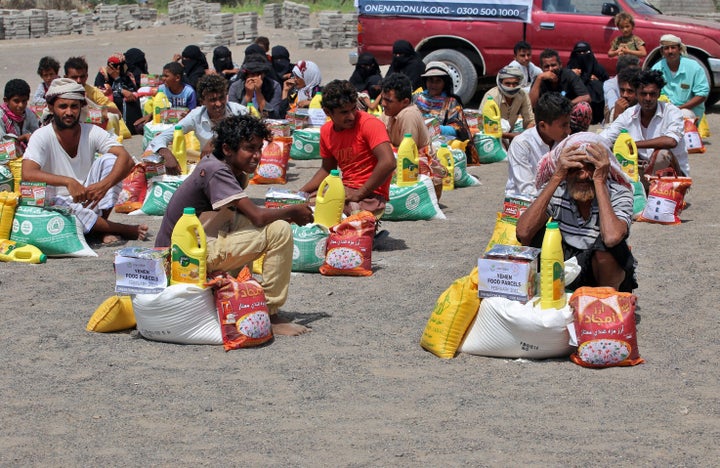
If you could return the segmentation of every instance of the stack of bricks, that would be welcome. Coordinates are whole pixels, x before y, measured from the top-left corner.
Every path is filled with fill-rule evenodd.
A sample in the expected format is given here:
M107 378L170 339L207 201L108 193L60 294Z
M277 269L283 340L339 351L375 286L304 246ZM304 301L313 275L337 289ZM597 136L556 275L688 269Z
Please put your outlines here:
M46 10L36 9L27 10L29 14L30 30L30 36L33 38L39 38L47 35L48 29L48 13Z
M344 26L342 22L342 15L340 12L328 11L322 11L318 15L319 28L321 32L321 43L323 48L337 48L342 40L344 39Z
M251 43L258 35L258 15L254 12L250 12L248 13L242 13L235 15L235 44L240 45Z
M209 3L199 0L175 0L168 3L168 18L170 23L175 24L186 24L197 29L208 30L210 26L209 21L209 17L214 14L220 13L220 3Z
M47 13L47 21L48 27L47 36L60 36L72 34L74 26L74 20L69 12L58 10L49 10Z
M340 42L339 47L344 48L353 48L357 46L358 22L357 13L347 13L342 15L343 16L344 34L343 38Z
M306 28L310 28L310 10L309 6L304 5L288 1L283 2L283 28L297 31Z
M5 36L9 39L30 39L30 17L19 11L5 17L4 25L5 27Z
M98 24L100 30L112 30L116 29L118 16L118 5L101 5L97 7L97 12L99 16L99 26Z
M210 16L209 26L208 30L212 33L206 35L204 41L199 44L201 50L205 53L211 52L216 47L222 45L226 46L232 44L234 32L233 13L218 13Z
M265 4L263 11L263 23L265 27L273 28L278 29L282 28L283 24L283 5L280 3L273 3L271 4Z

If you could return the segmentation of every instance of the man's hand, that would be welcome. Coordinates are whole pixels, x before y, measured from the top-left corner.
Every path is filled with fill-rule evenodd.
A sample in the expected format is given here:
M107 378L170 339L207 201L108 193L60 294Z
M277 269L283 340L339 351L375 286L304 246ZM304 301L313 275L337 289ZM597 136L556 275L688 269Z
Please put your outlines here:
M538 75L537 79L544 81L557 82L559 79L558 75L556 74L552 71L548 70Z
M628 101L624 98L619 98L616 102L614 106L614 114L615 118L616 118L626 110L629 106L629 105Z
M587 145L587 159L595 168L592 177L594 182L604 184L609 176L610 168L609 151L601 145L594 143Z
M300 226L304 226L305 225L313 222L314 218L312 210L308 204L300 204L296 205L291 205L289 214L291 221Z
M110 188L106 184L104 180L99 182L91 185L86 188L85 203L87 208L93 209L102 199Z
M562 150L560 155L559 155L554 176L562 180L567 179L567 173L572 169L581 169L583 166L583 162L587 160L587 155L585 150L579 149L580 145L576 144L575 145L567 146Z
M346 201L353 202L359 202L364 199L368 197L367 193L362 189L356 189L345 187L346 197Z
M167 148L162 148L157 151L164 159L164 163L167 175L181 175L181 169L179 163L171 151Z
M73 197L73 202L78 203L85 203L87 199L86 191L86 187L76 180L72 179L66 187L69 193Z
M256 92L260 91L262 84L262 80L261 76L251 77L246 79L244 85L245 85L246 95L248 94L251 96Z

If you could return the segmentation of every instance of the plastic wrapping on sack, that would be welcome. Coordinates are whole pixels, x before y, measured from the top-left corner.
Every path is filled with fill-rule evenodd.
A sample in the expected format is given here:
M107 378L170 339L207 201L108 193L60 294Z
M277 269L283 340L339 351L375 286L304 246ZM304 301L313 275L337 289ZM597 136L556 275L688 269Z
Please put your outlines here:
M483 298L476 316L459 348L459 352L494 357L540 359L569 356L573 348L568 344L569 338L567 326L573 322L572 309L567 305L561 309L541 309L539 302L529 301L524 304L501 297Z
M174 176L164 175L150 179L146 197L140 210L143 213L148 215L163 216L170 200L177 189L182 183L186 176ZM133 211L131 214L137 213Z
M383 220L393 221L414 220L447 219L439 206L432 179L425 175L420 175L417 183L411 186L402 187L395 185L390 186L389 200L386 205Z
M507 158L507 153L502 144L501 139L482 133L476 133L473 138L473 143L478 153L481 164L487 164L502 161Z
M295 191L282 188L269 187L265 195L265 200L264 204L265 208L280 208L289 205L307 203L308 201L308 194L304 192Z
M6 165L0 164L0 192L4 191L7 192L14 192L14 179L11 171Z
M320 159L320 133L319 129L298 129L293 132L291 149L289 155L291 159L300 160Z
M376 220L372 213L364 210L347 218L331 228L327 244L325 260L320 269L321 275L334 276L369 276L373 273L371 268L372 252Z
M505 197L503 205L503 211L497 213L496 222L494 230L490 240L485 250L486 252L492 248L495 244L512 245L521 245L517 239L516 234L516 230L517 222L520 216L532 203L532 199L521 195L509 195Z
M480 302L478 295L478 270L476 266L469 274L454 281L439 297L431 314L421 337L420 344L423 348L441 358L448 359L453 358L467 329L477 313Z
M263 148L260 160L250 181L251 184L285 184L289 160L290 146L293 139L286 137L276 137L270 142L266 142Z
M97 255L88 245L83 233L83 226L74 215L69 214L69 210L49 210L41 207L27 206L18 206L15 213L10 239L15 241L33 245L39 249L47 256L96 257Z
M329 235L329 230L325 227L321 225L312 223L304 226L299 226L295 224L291 224L293 236L292 272L309 272L318 273L325 260L327 242Z
M156 136L160 133L168 129L174 128L174 125L170 124L158 123L149 122L144 125L143 132L143 137L142 146L143 152L153 139Z
M684 138L686 149L689 154L698 153L705 153L706 149L694 119L684 118Z
M132 303L139 333L144 337L150 340L184 344L202 344L219 345L223 344L218 314L213 296L212 289L205 289L189 284L176 284L168 287L162 292L158 294L139 294L134 296Z
M692 184L692 179L688 177L666 176L658 176L656 177L650 177L650 186L646 204L638 220L639 221L661 224L673 225L682 223L679 217L685 205L684 197L687 190Z
M145 165L142 163L135 165L132 171L122 182L122 189L114 209L118 213L129 213L141 208L147 193L147 182L145 174Z
M571 344L577 346L577 351L571 355L571 360L580 366L600 368L604 367L637 365L644 362L639 353L637 342L635 311L636 297L630 293L619 292L609 287L581 287L574 292L569 301L573 310L574 324L569 326L571 333Z
M467 187L481 184L477 178L467 172L467 157L465 152L460 149L453 149L451 150L454 161L454 180L456 188Z
M273 338L272 329L264 292L262 287L257 281L253 279L249 269L245 266L236 279L225 273L212 279L206 286L212 286L215 291L215 302L221 327L223 344L225 351L242 348L257 346L268 341Z

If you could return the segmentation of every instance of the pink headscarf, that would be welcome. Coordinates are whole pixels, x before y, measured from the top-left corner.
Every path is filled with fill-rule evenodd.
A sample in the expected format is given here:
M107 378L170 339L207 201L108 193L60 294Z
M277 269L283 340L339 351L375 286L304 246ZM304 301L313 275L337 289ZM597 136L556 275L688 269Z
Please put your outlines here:
M569 136L542 157L538 164L538 168L536 178L536 185L537 189L541 189L550 179L554 173L557 167L557 162L560 155L565 147L570 146L588 144L594 143L600 145L606 149L608 153L610 164L610 170L609 177L619 183L631 189L631 181L623 171L619 163L608 145L607 140L597 134L589 132L580 132Z

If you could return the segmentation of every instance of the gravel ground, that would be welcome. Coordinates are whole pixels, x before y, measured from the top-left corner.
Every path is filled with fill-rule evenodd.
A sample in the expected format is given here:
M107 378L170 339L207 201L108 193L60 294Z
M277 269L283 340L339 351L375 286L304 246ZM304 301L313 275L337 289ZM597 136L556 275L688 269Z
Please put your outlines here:
M468 273L487 244L501 200L507 172L506 162L469 169L483 184L443 194L441 205L448 219L425 222L384 223L391 235L380 251L373 252L374 276L364 278L324 277L317 274L293 274L289 299L282 311L314 329L302 337L279 337L268 346L225 353L220 347L175 345L146 341L133 333L91 334L83 328L95 308L114 291L113 249L98 249L98 258L52 259L45 265L1 264L0 271L2 306L0 389L4 402L0 408L0 466L196 465L241 464L253 466L440 466L581 465L709 466L717 464L720 417L718 353L718 268L712 252L717 252L720 206L715 200L720 172L712 142L720 136L720 117L709 115L712 133L706 154L690 156L694 183L681 226L634 224L630 241L639 262L639 350L647 363L633 368L584 369L565 359L537 361L487 358L462 354L451 360L441 360L419 347L419 339L438 295L456 278ZM151 67L158 68L186 45L202 41L203 33L170 26L156 29L82 37L0 42L0 81L22 76L35 88L37 60L48 52L62 61L74 54L85 54L94 69L112 52L136 46L146 51ZM262 30L274 44L287 44L293 59L316 59L327 79L349 77L348 50L299 50L293 31ZM292 162L288 188L298 188L317 169L318 161ZM250 195L260 203L266 188L251 185ZM126 142L133 155L140 152L140 137ZM160 218L139 217L155 231L159 228ZM240 62L243 46L231 48ZM113 215L112 220L127 220L127 215Z

